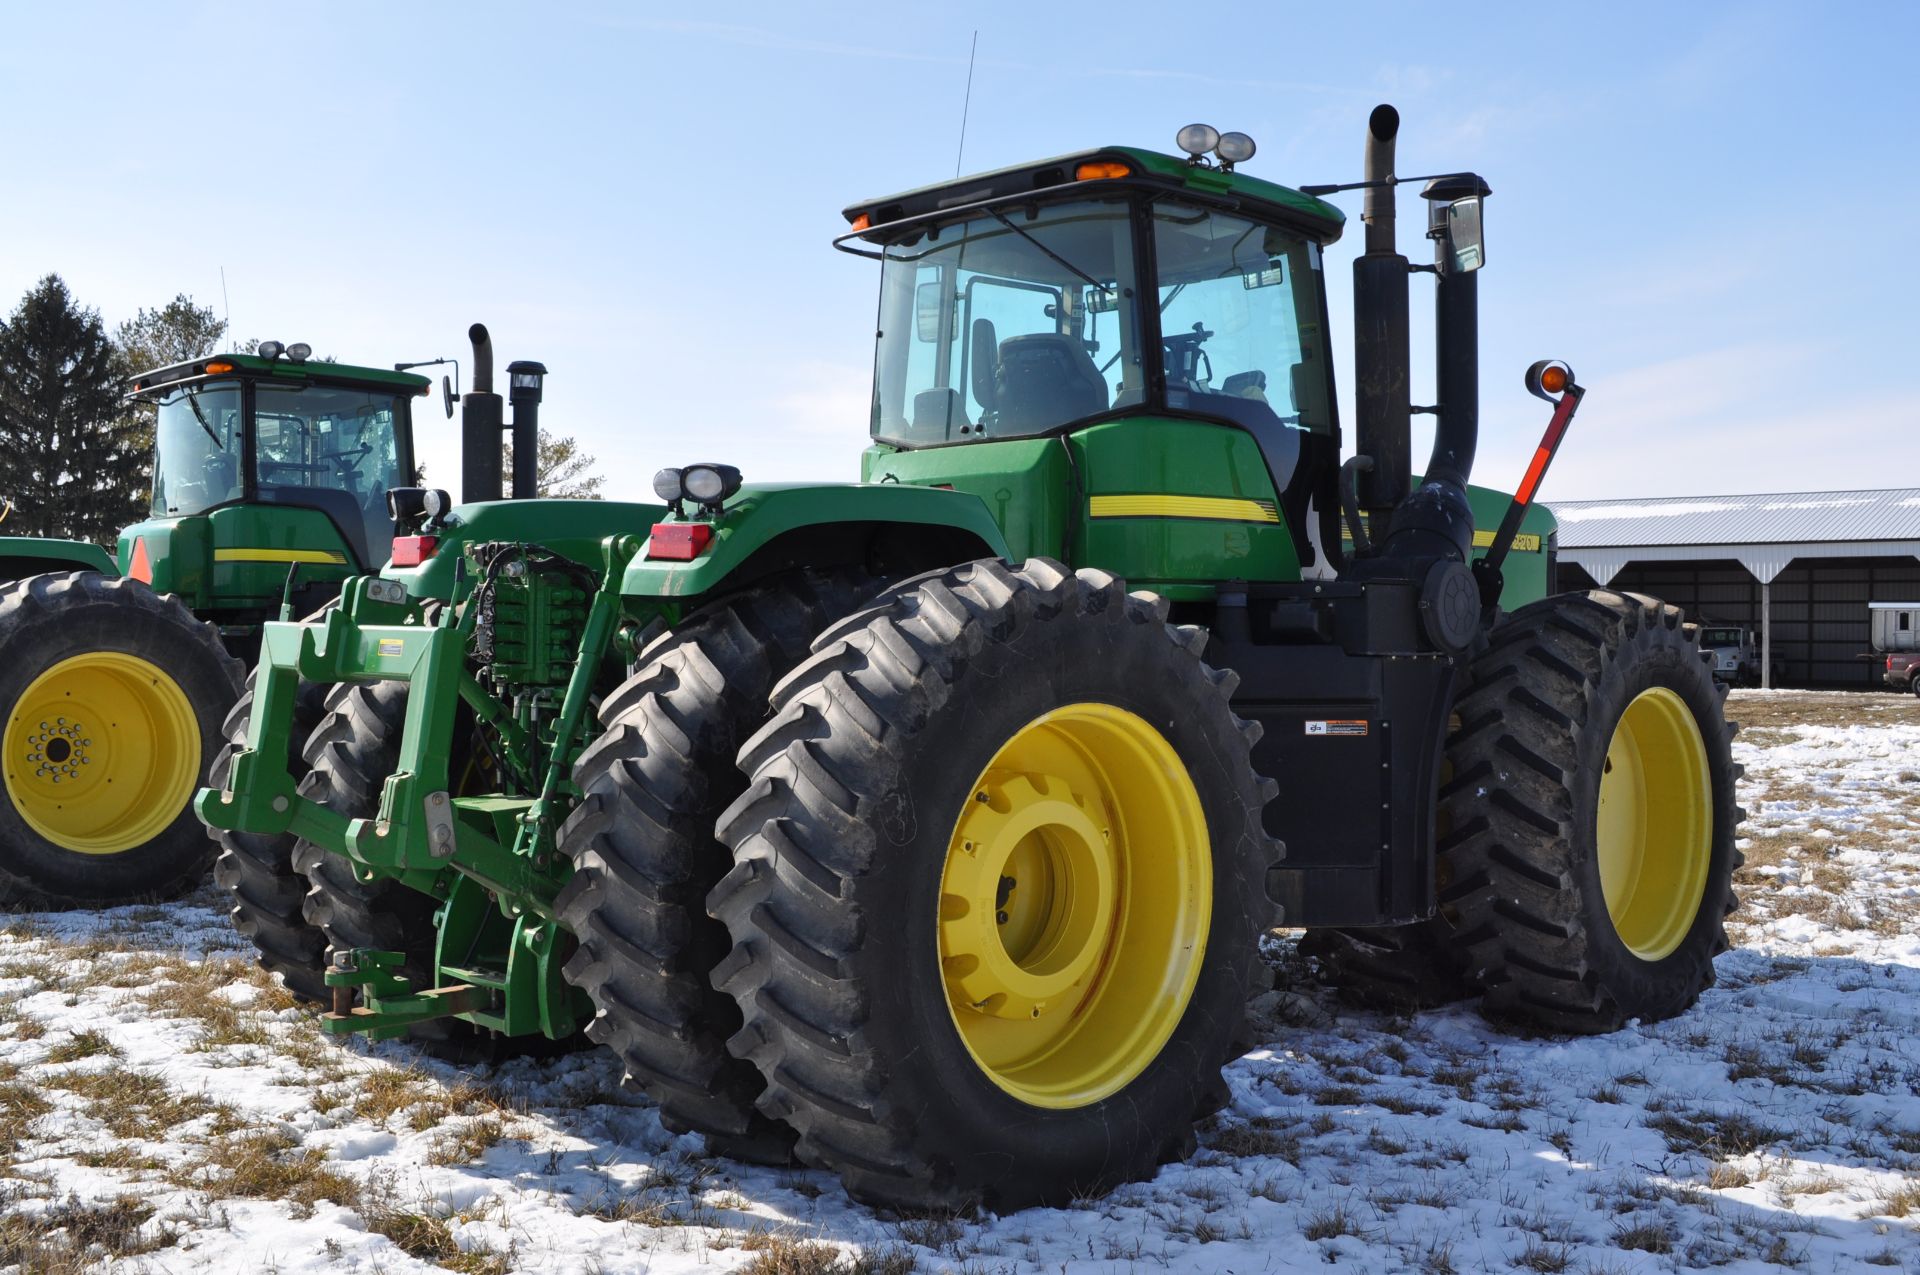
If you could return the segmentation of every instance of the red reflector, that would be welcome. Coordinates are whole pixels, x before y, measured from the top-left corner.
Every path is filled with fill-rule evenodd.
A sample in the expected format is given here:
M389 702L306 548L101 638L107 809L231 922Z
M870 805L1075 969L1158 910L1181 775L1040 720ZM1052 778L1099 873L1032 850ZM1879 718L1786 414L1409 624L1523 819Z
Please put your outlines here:
M656 560L691 561L708 548L713 538L713 527L706 523L663 523L651 527L647 557Z
M148 584L152 584L152 569L148 552L144 542L144 538L136 537L127 574L132 578Z
M437 546L437 537L424 535L398 536L393 540L392 562L395 567L411 567L420 565L432 556Z

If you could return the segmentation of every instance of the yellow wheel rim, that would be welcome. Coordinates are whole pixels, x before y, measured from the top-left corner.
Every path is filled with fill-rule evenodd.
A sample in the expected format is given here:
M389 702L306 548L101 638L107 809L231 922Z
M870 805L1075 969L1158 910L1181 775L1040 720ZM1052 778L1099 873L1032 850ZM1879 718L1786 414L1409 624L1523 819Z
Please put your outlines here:
M159 667L134 655L100 650L62 660L37 677L8 711L1 744L8 797L32 830L59 847L82 853L110 856L135 849L153 839L178 816L195 789L203 747L197 720L184 690Z
M951 838L941 882L937 936L948 1008L974 1062L1003 1090L1034 1107L1071 1108L1089 1105L1122 1089L1158 1056L1187 1008L1200 972L1213 901L1210 841L1198 793L1179 755L1158 730L1136 715L1108 704L1083 702L1056 709L1027 724L1002 746L976 781Z
M1678 694L1662 687L1643 691L1628 706L1612 734L1600 784L1595 833L1602 890L1614 929L1627 948L1644 961L1658 960L1675 951L1692 927L1702 902L1711 859L1712 793L1706 748L1693 715Z

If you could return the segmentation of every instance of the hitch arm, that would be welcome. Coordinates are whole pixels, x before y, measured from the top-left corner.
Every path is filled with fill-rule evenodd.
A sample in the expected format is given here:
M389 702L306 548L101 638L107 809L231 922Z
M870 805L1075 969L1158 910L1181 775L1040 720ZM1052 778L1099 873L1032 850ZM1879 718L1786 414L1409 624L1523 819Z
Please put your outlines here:
M1497 606L1504 582L1501 569L1586 390L1577 383L1571 366L1558 360L1539 360L1525 373L1528 392L1555 405L1553 414L1485 556L1472 564L1483 608L1490 611Z

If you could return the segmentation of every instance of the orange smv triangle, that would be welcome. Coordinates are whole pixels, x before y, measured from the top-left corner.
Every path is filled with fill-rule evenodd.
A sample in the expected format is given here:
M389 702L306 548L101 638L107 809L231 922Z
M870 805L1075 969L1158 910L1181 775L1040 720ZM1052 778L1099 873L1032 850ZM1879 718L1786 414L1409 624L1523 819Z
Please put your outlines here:
M143 537L136 537L127 574L132 578L148 584L152 584L152 568Z

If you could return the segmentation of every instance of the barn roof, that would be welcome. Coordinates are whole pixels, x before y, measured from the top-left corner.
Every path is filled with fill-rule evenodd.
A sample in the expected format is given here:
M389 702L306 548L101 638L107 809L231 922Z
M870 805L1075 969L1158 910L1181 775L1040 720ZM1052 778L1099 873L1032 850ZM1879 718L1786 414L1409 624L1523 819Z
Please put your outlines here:
M1750 545L1920 540L1920 487L1876 490L1667 497L1630 500L1554 501L1549 505L1559 524L1558 543L1561 550L1606 547Z

